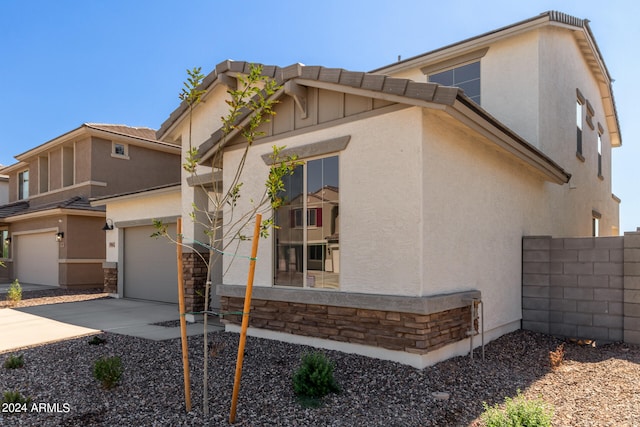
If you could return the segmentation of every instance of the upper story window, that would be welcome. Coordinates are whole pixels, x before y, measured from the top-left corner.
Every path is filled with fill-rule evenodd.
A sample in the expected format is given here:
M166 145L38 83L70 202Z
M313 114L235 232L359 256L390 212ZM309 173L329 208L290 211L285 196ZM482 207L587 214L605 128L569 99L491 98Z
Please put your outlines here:
M339 156L332 156L309 160L296 168L294 174L284 179L286 201L274 214L277 227L274 232L275 255L274 260L274 284L283 286L327 288L339 288L340 254L339 229Z
M585 118L584 109L585 99L579 90L577 90L576 109L576 131L577 129L576 138L576 155L580 160L584 161L583 152L583 138L584 116Z
M38 193L45 193L49 191L49 160L48 156L40 156L38 159L38 181L39 179Z
M453 68L448 70L435 73L428 76L429 82L437 83L446 86L452 86L462 88L466 95L479 105L481 104L480 69L480 61L475 62Z
M598 122L597 144L597 171L598 175L596 175L600 178L603 178L602 171L602 137L603 131L602 127Z
M29 170L26 170L18 173L18 200L27 199L29 196Z
M112 157L124 158L128 159L128 148L127 144L113 142L112 145Z

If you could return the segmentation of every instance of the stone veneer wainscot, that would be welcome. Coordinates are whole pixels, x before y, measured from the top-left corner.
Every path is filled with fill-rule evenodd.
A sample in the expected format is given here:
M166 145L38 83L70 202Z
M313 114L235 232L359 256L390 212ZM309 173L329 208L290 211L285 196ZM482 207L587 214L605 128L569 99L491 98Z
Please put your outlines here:
M423 354L467 338L467 332L470 328L471 316L470 304L473 298L480 299L480 291L471 291L421 297L414 297L348 293L332 291L254 287L253 291L250 316L250 327L291 334L364 345L417 354ZM246 287L223 285L216 288L221 299L222 313L242 312ZM242 318L238 313L223 316L223 323L239 324Z

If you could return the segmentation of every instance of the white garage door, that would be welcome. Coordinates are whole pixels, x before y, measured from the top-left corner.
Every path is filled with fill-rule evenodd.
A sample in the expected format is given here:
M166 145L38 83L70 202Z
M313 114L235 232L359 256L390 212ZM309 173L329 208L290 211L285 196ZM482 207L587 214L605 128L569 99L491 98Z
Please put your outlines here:
M14 258L17 279L22 283L36 284L58 286L59 284L59 263L58 265L59 244L56 240L54 232L41 233L14 235L14 239L13 250L15 251Z
M165 302L177 303L177 271L176 246L165 238L155 238L149 237L157 230L152 226L139 226L124 228L124 264L123 268L124 280L124 297ZM168 231L171 235L175 235L175 224L171 224Z

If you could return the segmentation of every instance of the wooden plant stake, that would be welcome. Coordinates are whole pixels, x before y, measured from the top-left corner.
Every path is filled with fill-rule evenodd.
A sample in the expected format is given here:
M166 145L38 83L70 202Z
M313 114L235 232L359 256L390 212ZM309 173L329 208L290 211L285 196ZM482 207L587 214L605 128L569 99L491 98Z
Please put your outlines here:
M261 219L261 214L257 214L252 243L252 249L251 253L245 298L242 319L241 333L240 337L235 375L231 409L229 421L232 425L235 421L237 402L239 392L245 344L249 320L249 316L251 301L256 258L260 233Z
M178 291L178 298L180 317L180 325L182 348L182 355L184 378L185 399L186 411L191 412L190 372L189 370L188 347L186 328L185 310L183 281L182 242L182 218L177 218L177 249Z

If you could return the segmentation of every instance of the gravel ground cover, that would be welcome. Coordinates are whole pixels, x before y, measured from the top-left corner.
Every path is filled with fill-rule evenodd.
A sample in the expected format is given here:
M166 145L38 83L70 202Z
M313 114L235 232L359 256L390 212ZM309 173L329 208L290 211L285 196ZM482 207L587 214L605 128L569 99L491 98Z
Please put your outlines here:
M304 353L315 350L309 347L249 337L245 351L244 366L235 426L477 426L483 401L491 405L516 394L519 388L527 398L541 398L555 408L554 426L640 426L640 347L617 344L595 347L566 343L564 361L555 371L550 368L549 353L563 342L545 335L518 330L488 344L483 362L477 349L473 362L469 357L457 357L423 370L360 356L331 351L323 351L335 364L335 377L342 391L326 397L319 408L303 408L294 396L291 378ZM37 404L50 404L40 412L0 414L0 425L5 426L227 426L232 394L238 338L237 334L218 332L208 335L220 350L209 361L209 415L202 413L203 337L191 337L189 343L193 410L185 412L180 339L158 342L113 334L99 334L107 343L89 346L87 337L0 354L0 363L10 355L23 355L25 367L17 369L0 368L0 392L19 391ZM91 374L93 364L100 356L121 356L125 371L120 383L112 390L103 390ZM449 400L435 400L433 392L448 392Z

